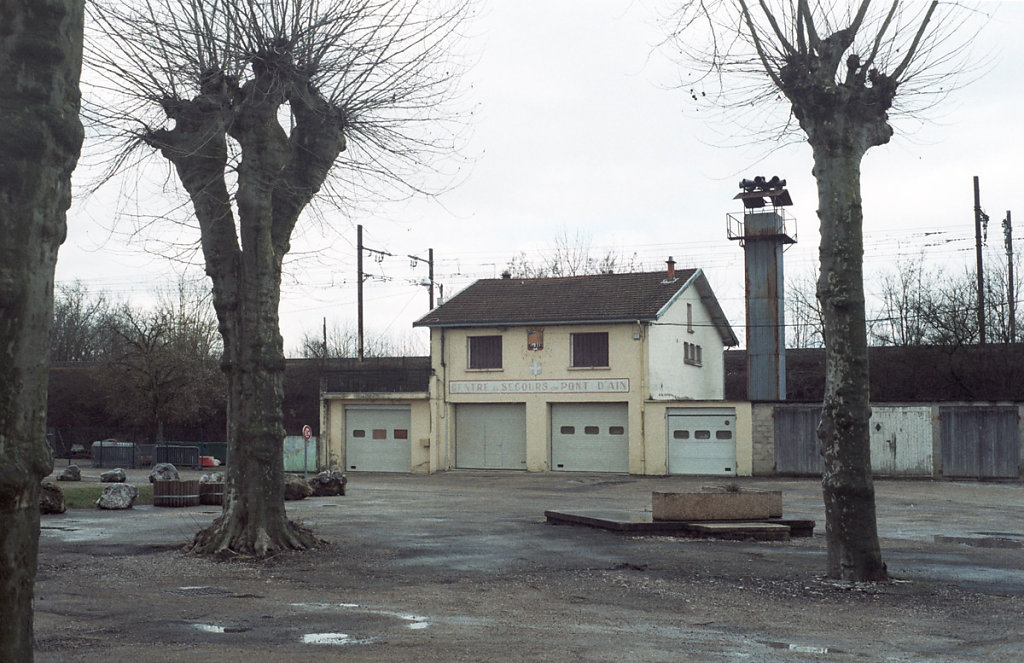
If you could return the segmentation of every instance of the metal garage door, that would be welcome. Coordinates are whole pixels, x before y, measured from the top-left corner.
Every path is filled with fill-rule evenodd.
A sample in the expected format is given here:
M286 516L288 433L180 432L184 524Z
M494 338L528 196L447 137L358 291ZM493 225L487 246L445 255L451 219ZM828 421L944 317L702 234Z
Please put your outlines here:
M624 403L586 403L582 404L551 404L552 440L551 447L552 469L558 471L575 471L627 473L629 469L628 430L628 405Z
M940 421L942 472L944 477L992 479L1018 479L1020 475L1019 419L1017 406L972 407L968 406L940 406Z
M345 410L346 444L346 468L351 471L411 472L410 406L347 406Z
M703 408L699 409L669 409L668 414L668 470L670 474L736 476L735 410L731 408Z
M930 477L933 473L933 432L931 406L872 406L869 425L871 462L873 474L893 476L919 476Z
M526 415L525 404L457 404L456 409L456 467L466 469L526 469Z

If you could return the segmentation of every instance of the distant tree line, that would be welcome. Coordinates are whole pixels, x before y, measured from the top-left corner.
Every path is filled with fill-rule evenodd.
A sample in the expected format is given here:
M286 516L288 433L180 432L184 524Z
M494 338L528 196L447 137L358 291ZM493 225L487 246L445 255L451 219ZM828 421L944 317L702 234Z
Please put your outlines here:
M219 366L221 347L208 289L182 281L175 291L161 293L151 308L109 301L104 295L92 295L82 283L59 286L55 294L54 317L50 346L53 364L87 363L91 366L89 386L79 385L91 392L78 394L103 410L103 417L109 425L143 432L145 441L163 442L166 427L192 427L200 425L224 410L225 382ZM62 412L51 413L51 421ZM58 384L54 391L62 393Z
M930 264L921 256L898 260L893 267L874 276L874 305L868 304L868 332L870 344L876 346L937 346L952 348L977 345L980 341L977 273L973 268L956 271L941 264ZM1015 263L1012 284L1006 260L988 257L983 272L985 342L992 344L1014 343L1021 340L1021 268ZM816 274L805 274L790 281L786 290L787 348L817 348L823 346L820 306L815 294Z

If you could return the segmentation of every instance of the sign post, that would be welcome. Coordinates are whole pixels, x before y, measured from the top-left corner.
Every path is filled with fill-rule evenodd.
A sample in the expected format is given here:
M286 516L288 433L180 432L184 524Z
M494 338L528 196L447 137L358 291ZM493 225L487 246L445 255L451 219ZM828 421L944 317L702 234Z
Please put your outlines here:
M308 443L312 435L312 431L310 425L304 425L302 429L302 435L304 439L304 479L308 481Z

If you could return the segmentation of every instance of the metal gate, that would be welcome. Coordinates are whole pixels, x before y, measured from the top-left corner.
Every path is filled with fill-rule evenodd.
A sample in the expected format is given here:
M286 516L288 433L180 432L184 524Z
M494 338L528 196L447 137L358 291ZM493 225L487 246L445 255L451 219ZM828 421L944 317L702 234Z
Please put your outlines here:
M928 406L873 406L869 425L871 462L873 474L891 476L933 476L933 453L932 408Z
M774 411L775 471L780 474L799 475L821 475L823 471L823 460L821 454L821 446L816 431L821 415L821 406L807 406L781 407L777 406Z
M954 478L998 479L1016 479L1020 477L1019 417L1017 408L1012 406L971 407L961 406L947 406L939 408L940 416L942 471L944 476Z

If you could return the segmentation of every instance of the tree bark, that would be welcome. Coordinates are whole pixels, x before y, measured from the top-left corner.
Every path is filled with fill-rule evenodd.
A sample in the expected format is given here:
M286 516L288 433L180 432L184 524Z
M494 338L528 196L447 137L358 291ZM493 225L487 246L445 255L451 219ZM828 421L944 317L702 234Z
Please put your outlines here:
M863 152L858 149L834 150L830 144L814 147L814 175L818 184L820 229L820 272L818 291L824 325L826 372L824 404L818 431L824 457L823 492L825 506L829 577L861 581L879 581L887 578L877 534L874 492L871 470L869 433L870 403L863 275L862 210L860 188L860 163Z
M66 235L66 214L71 198L70 178L80 152L83 131L78 117L84 0L14 0L0 4L0 148L0 314L0 661L15 663L32 662L32 601L38 551L40 482L52 469L52 456L44 433L50 333L53 315L53 283L57 252Z

